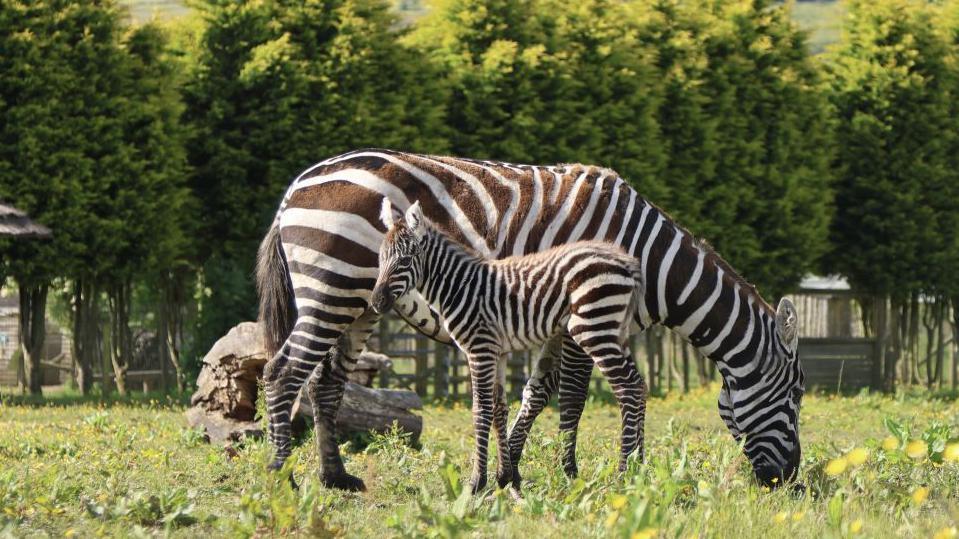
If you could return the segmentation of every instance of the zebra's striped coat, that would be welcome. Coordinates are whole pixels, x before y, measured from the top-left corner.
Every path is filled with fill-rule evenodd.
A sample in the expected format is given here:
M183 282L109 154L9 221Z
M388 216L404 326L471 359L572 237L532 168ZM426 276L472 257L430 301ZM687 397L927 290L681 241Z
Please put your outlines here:
M419 291L443 319L445 329L467 356L471 375L476 446L472 483L473 493L485 487L488 434L492 422L499 442L497 479L501 487L514 480L506 432L505 353L528 349L568 335L607 376L620 404L623 424L620 469L625 469L627 457L635 451L642 457L646 388L626 345L637 301L643 296L639 262L609 242L583 241L558 246L539 253L493 260L480 256L447 237L424 220L418 201L407 210L404 220L394 224L390 200L384 199L382 218L389 228L380 250L379 273L370 305L381 314L391 309L396 299L414 290Z
M581 165L539 167L420 155L383 150L360 150L329 159L303 172L289 188L260 251L258 270L262 319L267 330L267 344L277 351L265 370L270 436L277 452L272 467L279 467L290 453L289 410L300 387L310 375L324 483L341 488L363 488L362 481L346 473L332 435L333 420L341 398L343 381L371 332L377 316L366 308L378 271L378 249L385 230L378 217L383 196L403 211L419 199L426 217L450 233L455 240L490 258L530 253L582 239L610 240L638 259L647 291L637 310L643 327L659 322L671 327L718 364L725 382L720 398L720 412L734 436L746 436L745 451L761 481L793 474L799 459L798 417L803 378L796 352L795 310L785 301L775 311L725 261L641 197L611 170ZM397 310L440 340L449 340L436 314L412 293ZM338 358L328 357L329 348L339 342L344 353Z

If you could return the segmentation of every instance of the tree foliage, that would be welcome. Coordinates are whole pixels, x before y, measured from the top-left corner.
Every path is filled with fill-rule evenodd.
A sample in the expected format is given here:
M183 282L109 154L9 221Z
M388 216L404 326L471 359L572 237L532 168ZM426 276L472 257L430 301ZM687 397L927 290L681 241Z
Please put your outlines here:
M856 287L865 292L904 298L916 292L956 293L956 235L959 224L959 181L954 164L956 141L955 104L955 52L934 25L935 8L923 2L888 0L881 2L851 2L841 45L831 52L825 66L828 93L837 114L837 211L831 234L833 252L828 267L849 277Z
M325 157L367 145L422 151L443 151L445 143L438 79L417 54L400 44L395 17L384 0L333 0L309 2L232 1L208 1L201 5L207 26L200 42L197 68L185 92L191 129L190 160L196 168L191 185L200 203L199 260L203 268L204 293L200 343L209 344L236 322L256 316L251 275L257 243L268 226L287 185L305 167Z

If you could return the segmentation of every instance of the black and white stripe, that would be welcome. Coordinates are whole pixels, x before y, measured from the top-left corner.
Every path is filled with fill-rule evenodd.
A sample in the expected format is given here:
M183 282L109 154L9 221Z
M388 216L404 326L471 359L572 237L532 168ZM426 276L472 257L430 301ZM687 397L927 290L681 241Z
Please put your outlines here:
M342 392L342 379L358 356L378 317L366 308L378 271L378 251L385 230L378 217L384 196L402 211L419 199L426 218L481 255L495 259L536 252L552 246L593 239L613 242L638 259L646 290L636 312L642 328L660 322L676 330L717 363L725 381L723 413L733 435L746 436L746 451L760 479L793 474L799 457L798 413L803 381L795 346L795 310L785 301L775 311L709 247L701 243L637 193L610 169L579 165L537 167L412 154L383 150L360 150L329 159L307 170L290 186L260 252L258 278L261 290L261 317L267 329L267 344L277 352L265 371L271 440L277 452L273 467L279 467L290 453L289 408L306 379L312 375L311 390L323 406L315 406L324 484L345 488L363 488L362 481L346 473L330 429ZM417 294L409 294L396 308L422 332L449 343L440 318ZM561 376L560 391L581 392L575 377ZM534 377L529 384L546 389L550 385ZM332 357L328 352L335 343L343 353Z
M646 388L626 345L636 305L643 293L639 262L608 242L582 241L551 248L539 253L496 260L485 258L452 240L425 221L418 201L407 210L404 220L394 223L389 199L384 199L382 218L389 227L379 254L379 273L370 302L379 314L391 309L395 300L411 291L418 290L443 319L446 330L467 357L471 374L476 447L471 485L474 493L485 486L488 438L491 425L495 427L499 443L497 479L501 487L514 480L505 424L508 412L505 393L506 353L569 338L606 374L620 404L622 420L621 469L625 469L627 457L635 451L642 457Z

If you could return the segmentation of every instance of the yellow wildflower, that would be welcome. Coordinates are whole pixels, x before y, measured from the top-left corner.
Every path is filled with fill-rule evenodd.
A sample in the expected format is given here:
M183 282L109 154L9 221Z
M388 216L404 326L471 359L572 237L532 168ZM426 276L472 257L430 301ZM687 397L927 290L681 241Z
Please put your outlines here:
M865 463L869 456L868 450L864 448L856 448L848 453L846 457L849 463L853 466L859 466Z
M800 521L804 516L805 515L805 511L798 511L798 512L792 514L792 520L796 522Z
M906 447L906 453L910 458L918 460L926 457L928 449L927 444L921 440L912 440Z
M776 524L781 524L786 521L789 517L789 513L787 512L780 512L773 516L773 522Z
M934 534L933 539L953 539L959 536L959 531L956 526L951 527L946 527L939 530Z
M850 522L849 528L849 532L854 535L860 533L863 527L863 520L858 518L851 523Z
M929 489L926 487L919 487L914 490L911 496L912 500L917 506L922 504L928 497L929 493Z
M959 442L948 444L945 449L943 454L943 458L947 461L959 462Z
M899 443L898 439L892 436L889 436L883 440L882 445L883 449L887 451L893 451L899 447Z
M847 459L843 457L839 457L830 461L827 465L825 469L826 473L831 476L836 476L842 474L846 469L848 465Z
M645 529L632 533L631 539L650 539L654 538L657 534L658 530L655 528L645 528Z
M617 510L621 509L627 505L628 499L625 495L617 495L612 498L611 503L612 508Z
M605 525L608 529L614 526L619 517L619 511L613 511L606 517Z

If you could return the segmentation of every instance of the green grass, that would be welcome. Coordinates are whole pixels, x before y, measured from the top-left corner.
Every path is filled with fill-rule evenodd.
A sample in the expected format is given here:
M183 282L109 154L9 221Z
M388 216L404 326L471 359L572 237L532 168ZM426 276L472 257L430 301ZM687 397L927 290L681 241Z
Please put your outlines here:
M178 399L97 405L64 398L51 405L6 404L0 408L0 536L141 536L170 534L174 536L284 536L343 535L353 537L424 536L629 536L655 527L661 537L849 537L857 532L864 537L928 537L959 522L959 462L941 462L945 442L959 437L959 407L955 401L912 397L807 397L803 413L804 466L801 479L811 490L803 497L781 490L766 493L752 483L747 465L717 417L714 389L651 401L647 427L647 461L622 476L614 472L619 417L616 408L599 400L588 405L580 438L580 479L570 482L560 473L556 410L547 410L535 429L522 467L527 483L524 502L515 502L500 491L479 499L461 495L472 443L468 407L431 405L424 410L425 430L418 449L407 446L399 436L379 436L363 450L344 445L348 469L367 480L368 493L352 494L325 490L316 483L317 460L310 442L295 451L292 468L302 487L295 493L284 480L264 471L268 450L264 442L251 442L234 453L207 444L186 426ZM870 450L867 462L829 477L823 466L858 446ZM928 445L928 456L911 460L903 449L908 441L922 437ZM929 497L918 505L911 496L920 485L929 488ZM895 431L895 448L887 451L880 444Z

